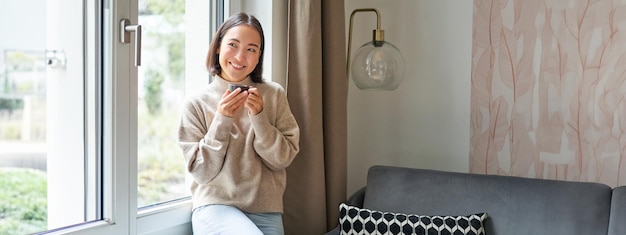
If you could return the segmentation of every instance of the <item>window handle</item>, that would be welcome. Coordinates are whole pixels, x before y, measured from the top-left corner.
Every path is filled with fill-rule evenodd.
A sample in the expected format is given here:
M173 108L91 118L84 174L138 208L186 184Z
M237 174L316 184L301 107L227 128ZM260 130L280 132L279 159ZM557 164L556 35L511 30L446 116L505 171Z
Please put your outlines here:
M134 42L135 52L135 66L140 66L141 64L141 25L132 25L130 24L130 20L126 19L122 19L120 22L120 42L124 44L129 43L130 43L130 33L134 32L135 34Z

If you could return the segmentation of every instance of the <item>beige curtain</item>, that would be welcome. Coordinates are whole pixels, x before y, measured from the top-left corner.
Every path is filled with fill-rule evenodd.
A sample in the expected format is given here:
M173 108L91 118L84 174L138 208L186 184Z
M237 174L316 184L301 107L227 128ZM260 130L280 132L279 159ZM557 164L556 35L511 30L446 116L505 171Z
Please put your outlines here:
M346 54L344 0L290 0L289 4L287 92L291 108L301 128L300 152L287 171L288 179L285 195L285 211L284 218L286 235L323 234L338 225L338 205L346 199L347 169L347 95L348 85L345 73L345 62Z

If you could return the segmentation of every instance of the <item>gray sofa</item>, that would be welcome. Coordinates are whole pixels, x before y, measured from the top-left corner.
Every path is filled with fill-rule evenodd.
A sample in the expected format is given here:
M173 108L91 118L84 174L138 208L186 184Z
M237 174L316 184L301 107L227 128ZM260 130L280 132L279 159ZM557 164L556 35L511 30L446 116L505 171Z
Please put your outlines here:
M432 216L439 215L468 215L485 212L488 216L483 222L485 233L489 235L512 235L549 234L568 235L572 234L599 235L607 234L611 235L626 234L626 186L612 188L604 184L584 182L574 182L517 177L463 173L385 166L374 166L369 169L366 186L351 196L346 203L353 206L374 211ZM327 235L340 234L339 227L327 233Z

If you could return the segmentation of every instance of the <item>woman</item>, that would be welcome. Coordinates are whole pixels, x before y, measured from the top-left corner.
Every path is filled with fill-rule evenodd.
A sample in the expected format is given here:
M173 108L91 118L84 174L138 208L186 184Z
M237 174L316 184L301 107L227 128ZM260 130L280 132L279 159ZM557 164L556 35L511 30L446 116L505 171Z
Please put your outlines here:
M283 199L286 183L286 169L299 151L299 127L290 109L284 89L279 84L261 79L264 48L264 35L260 23L254 16L243 13L239 13L226 20L217 31L211 43L205 64L214 79L206 88L186 99L179 129L179 144L185 157L187 170L192 176L191 188L193 205L192 222L194 234L284 234L282 221ZM247 90L242 88L228 89L233 84L246 86Z

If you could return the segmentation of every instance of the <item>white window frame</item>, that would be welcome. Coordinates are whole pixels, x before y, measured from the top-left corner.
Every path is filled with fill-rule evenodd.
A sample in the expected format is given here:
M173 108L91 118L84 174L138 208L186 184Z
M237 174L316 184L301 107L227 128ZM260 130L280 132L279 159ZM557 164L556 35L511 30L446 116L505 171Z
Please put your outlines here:
M137 84L137 69L133 64L134 51L131 44L120 44L118 39L119 35L119 21L124 18L130 19L132 25L137 22L137 0L104 0L103 32L112 32L99 43L112 50L104 52L103 61L90 61L89 63L103 64L95 67L104 71L102 124L106 127L101 137L103 142L102 168L103 172L101 190L103 207L101 212L104 219L46 232L45 234L107 235L112 234L143 234L162 235L191 234L191 201L187 198L168 203L137 209ZM279 83L286 88L287 16L288 1L272 0L270 5L266 1L243 0L225 0L225 19L231 14L242 11L256 15L263 25L266 45L264 77ZM208 0L187 0L192 1L214 1ZM211 28L210 33L217 29ZM94 21L88 24L95 25Z

